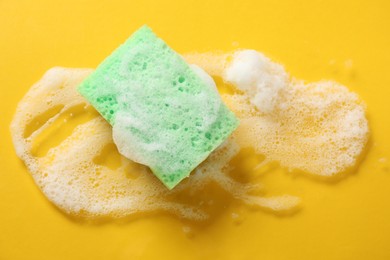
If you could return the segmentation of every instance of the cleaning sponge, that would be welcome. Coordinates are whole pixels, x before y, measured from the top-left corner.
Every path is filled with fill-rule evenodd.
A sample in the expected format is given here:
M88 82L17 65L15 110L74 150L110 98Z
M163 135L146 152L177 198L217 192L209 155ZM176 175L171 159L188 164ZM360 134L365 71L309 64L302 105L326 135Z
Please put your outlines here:
M143 26L112 54L79 86L78 90L99 112L113 127L113 137L120 153L136 162L149 166L155 175L170 189L174 187L183 179L229 136L238 125L238 120L222 101L215 87L208 81L199 76L199 71L193 69L176 53L152 32L149 27Z

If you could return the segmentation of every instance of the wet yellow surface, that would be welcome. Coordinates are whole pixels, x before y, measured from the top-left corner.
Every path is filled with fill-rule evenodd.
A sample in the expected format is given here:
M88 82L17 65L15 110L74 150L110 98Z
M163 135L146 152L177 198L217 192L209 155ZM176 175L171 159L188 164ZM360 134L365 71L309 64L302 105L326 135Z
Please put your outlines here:
M173 1L141 1L132 3L124 1L4 1L0 2L0 80L1 85L0 150L0 259L157 259L320 259L389 259L390 223L390 101L389 47L390 5L387 1L248 1L227 3L223 1L187 1L180 3ZM372 133L367 155L356 173L350 174L341 180L327 181L285 172L276 167L261 176L261 181L270 194L292 194L302 198L301 210L292 215L280 216L260 210L249 209L241 205L216 206L213 219L205 225L198 226L183 222L172 216L150 216L129 221L94 224L80 223L60 212L42 195L20 160L16 157L9 133L9 126L17 104L32 84L38 80L47 69L57 65L71 67L94 67L143 23L148 24L178 52L221 50L227 51L239 48L255 48L284 65L291 75L309 81L324 79L336 80L358 93L368 106L368 116ZM42 155L64 138L64 131L57 135L53 127L48 135L57 136L49 146L40 146L35 155ZM115 166L117 159L101 156L98 163ZM213 197L221 196L211 185L209 191ZM242 170L252 167L250 158L247 165L241 163ZM28 131L33 132L38 122L30 125ZM83 122L85 113L74 119ZM116 147L108 147L105 153L109 154Z

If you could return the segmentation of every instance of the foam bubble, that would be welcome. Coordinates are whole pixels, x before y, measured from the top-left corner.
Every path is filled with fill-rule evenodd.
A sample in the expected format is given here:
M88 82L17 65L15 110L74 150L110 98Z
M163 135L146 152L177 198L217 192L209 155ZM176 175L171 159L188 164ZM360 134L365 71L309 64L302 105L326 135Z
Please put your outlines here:
M236 88L236 92L232 95L224 95L224 99L240 119L240 126L236 134L242 147L254 147L257 153L264 155L267 161L275 161L292 170L298 170L321 176L334 176L349 170L356 165L367 143L369 134L368 123L365 114L365 105L356 94L350 91L344 86L332 81L324 81L307 84L294 78L290 80L288 75L282 66L273 62L256 51L246 50L225 55L218 60L213 54L200 54L195 58L194 54L184 58L189 61L205 67L209 73L218 73L211 75L221 77ZM216 61L212 67L209 62L210 56Z
M82 107L81 117L93 110L77 92L75 88L93 70L54 68L49 70L39 82L33 86L19 104L11 126L13 140L18 156L25 162L37 184L49 200L67 213L87 218L110 217L121 217L148 212L163 211L191 220L206 220L210 214L202 205L211 205L211 201L205 202L211 195L204 193L204 187L210 183L215 183L232 197L247 204L275 211L287 211L299 205L299 198L288 195L265 197L252 195L260 187L253 183L238 182L230 176L229 164L242 148L251 147L259 154L265 155L267 162L276 161L286 168L302 170L316 175L331 176L341 173L356 165L367 142L369 130L364 105L358 96L339 84L328 81L307 84L289 77L281 65L274 63L261 54L254 51L241 51L231 54L192 54L184 57L214 75L237 87L233 94L225 94L224 99L240 118L241 125L234 135L197 167L191 177L177 186L174 190L168 191L151 173L147 168L120 156L116 150L108 150L108 158L118 158L114 168L96 160L103 156L108 147L114 147L111 127L95 112L77 123L70 134L41 154L35 151L36 144L52 128L58 128L58 121L63 121L64 115ZM214 88L213 82L208 75L201 70L193 67L194 71ZM195 199L195 203L180 199L184 193ZM54 141L49 138L46 142Z
M213 182L233 198L252 205L277 211L295 207L299 201L287 201L290 207L274 207L275 198L269 199L257 196L251 198L249 195L252 191L258 189L257 185L239 182L230 177L228 164L241 148L232 137L211 154L208 159L196 168L191 178L181 183L173 191L168 191L154 176L148 168L120 156L117 150L113 149L112 128L101 116L96 113L76 91L76 86L93 71L88 69L53 68L46 73L41 80L31 88L19 104L11 125L12 138L18 155L25 163L36 183L48 199L66 213L84 218L121 217L143 213L164 211L189 220L203 221L210 217L209 212L202 206L204 197L210 200L210 195L204 192L204 187ZM64 131L73 123L74 127L60 143L56 143L58 136L47 136L47 131L54 128ZM34 153L35 147L45 143L53 144L45 153ZM116 162L112 164L101 162L103 156L112 160L116 158ZM187 194L192 200L181 200L182 194ZM64 115L69 115L73 120L64 120ZM78 109L82 111L77 113L70 112ZM280 198L281 203L287 200Z
M260 112L267 113L272 112L279 101L278 98L281 91L287 87L288 83L288 76L281 65L271 62L271 60L259 52L252 50L245 50L233 53L233 61L226 69L223 74L224 80L234 85L248 96L251 104L257 108Z

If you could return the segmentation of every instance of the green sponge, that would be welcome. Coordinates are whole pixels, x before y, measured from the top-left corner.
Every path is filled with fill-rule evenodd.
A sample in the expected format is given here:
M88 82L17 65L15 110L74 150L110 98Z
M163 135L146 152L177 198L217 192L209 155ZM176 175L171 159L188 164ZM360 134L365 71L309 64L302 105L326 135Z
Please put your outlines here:
M215 87L202 77L197 69L192 68L175 52L153 33L149 27L143 26L137 31L122 45L100 64L96 70L79 86L78 90L99 112L113 127L113 136L120 153L132 160L150 167L154 173L170 190L183 179L232 133L238 125L238 120L222 101Z

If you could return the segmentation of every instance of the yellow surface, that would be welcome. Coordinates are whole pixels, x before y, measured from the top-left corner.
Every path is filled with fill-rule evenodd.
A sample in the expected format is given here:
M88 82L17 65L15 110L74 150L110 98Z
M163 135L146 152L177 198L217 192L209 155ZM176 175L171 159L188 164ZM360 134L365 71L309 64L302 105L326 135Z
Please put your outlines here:
M244 259L390 259L390 100L390 51L390 1L339 0L243 1L85 1L22 1L0 0L0 109L1 113L0 122L0 259L139 259ZM247 210L230 206L208 225L194 230L191 235L185 234L186 224L172 217L164 216L146 218L124 223L84 224L73 221L53 207L38 190L22 163L16 158L9 134L9 125L17 103L32 84L39 79L46 70L56 65L72 67L94 67L133 31L144 23L148 24L175 49L180 52L253 48L259 50L284 65L293 76L310 81L326 78L339 81L358 93L367 103L372 136L367 156L357 172L340 181L329 183L302 176L297 176L277 170L263 177L266 188L274 193L287 193L299 196L303 199L302 209L295 215L282 217L260 211ZM231 217L232 212L240 212L239 225Z

